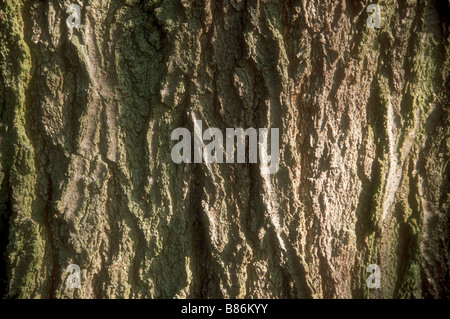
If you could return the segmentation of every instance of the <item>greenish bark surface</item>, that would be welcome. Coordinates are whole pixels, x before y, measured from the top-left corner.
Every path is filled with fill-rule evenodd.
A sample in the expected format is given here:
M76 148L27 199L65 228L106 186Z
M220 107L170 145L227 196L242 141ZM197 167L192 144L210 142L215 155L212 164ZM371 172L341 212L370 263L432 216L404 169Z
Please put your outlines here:
M378 1L381 11L381 29L366 27L368 1L241 1L79 0L19 1L0 0L0 208L1 294L9 298L449 298L449 86L448 3L444 1ZM194 119L202 120L204 127L280 128L280 169L274 175L262 175L259 164L173 164L171 132L180 126L193 130ZM81 29L69 29L66 9L72 2L81 6ZM368 264L381 266L381 289L369 289L366 284ZM68 289L66 266L77 263L81 269L81 288Z

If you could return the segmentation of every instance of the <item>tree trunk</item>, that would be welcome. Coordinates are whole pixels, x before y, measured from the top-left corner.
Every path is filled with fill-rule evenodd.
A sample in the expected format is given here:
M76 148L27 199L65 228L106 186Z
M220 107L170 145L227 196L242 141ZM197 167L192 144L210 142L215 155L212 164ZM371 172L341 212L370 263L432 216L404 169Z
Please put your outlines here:
M126 0L66 0L32 1L0 0L0 152L1 274L1 293L7 298L448 298L449 294L449 135L449 4L445 1L380 1L380 28L368 26L368 1L248 0L196 1ZM203 128L279 128L279 170L274 174L264 174L259 163L174 163L170 154L177 141L171 139L172 130L183 127L194 133L194 120L202 120ZM66 9L72 3L81 7L81 28L69 27ZM380 288L371 288L368 282L370 263L380 266ZM80 287L69 287L70 264L80 266Z

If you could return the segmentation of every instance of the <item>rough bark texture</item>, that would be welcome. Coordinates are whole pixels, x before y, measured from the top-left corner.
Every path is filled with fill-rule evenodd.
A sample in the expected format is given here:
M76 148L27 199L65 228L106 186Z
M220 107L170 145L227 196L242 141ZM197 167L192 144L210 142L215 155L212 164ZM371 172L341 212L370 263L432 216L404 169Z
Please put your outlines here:
M0 0L0 157L1 269L1 293L8 298L244 298L371 298L424 297L447 298L449 294L449 58L448 1L378 1L381 9L381 29L366 27L368 1L272 0L189 1L185 0L60 0L38 1ZM262 175L259 164L173 164L171 132L179 126L193 131L193 119L202 119L204 127L280 128L280 169L275 175ZM66 8L72 3L81 5L81 29L68 29ZM66 268L70 263L81 266L81 289L68 289ZM381 266L381 289L367 289L368 264Z

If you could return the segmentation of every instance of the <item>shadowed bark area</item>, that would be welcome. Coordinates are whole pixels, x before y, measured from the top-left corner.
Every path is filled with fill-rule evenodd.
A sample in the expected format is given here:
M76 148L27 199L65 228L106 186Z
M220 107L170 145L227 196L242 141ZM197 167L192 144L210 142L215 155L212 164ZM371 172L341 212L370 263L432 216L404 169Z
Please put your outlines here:
M447 1L380 1L381 27L372 29L366 26L368 1L156 0L78 0L18 1L0 0L0 253L0 293L7 298L449 298L449 95L449 6ZM172 130L183 127L194 133L194 120L202 120L204 128L280 128L279 170L273 175L262 175L260 163L172 163ZM381 289L368 289L366 267L376 263L381 269ZM81 28L68 28L66 8L72 3L81 5ZM81 266L81 288L68 289L69 264Z

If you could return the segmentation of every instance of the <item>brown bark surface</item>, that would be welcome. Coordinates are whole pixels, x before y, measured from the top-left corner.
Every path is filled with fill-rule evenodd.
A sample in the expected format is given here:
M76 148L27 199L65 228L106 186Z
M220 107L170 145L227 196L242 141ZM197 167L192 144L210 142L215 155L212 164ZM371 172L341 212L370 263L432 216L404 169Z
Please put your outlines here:
M84 0L14 1L0 0L0 249L4 256L0 269L2 295L8 298L423 298L449 298L449 64L448 1L378 1L381 11L381 27L372 29L367 26L367 1L271 0L176 1L146 0ZM262 175L259 164L173 163L171 132L181 126L193 133L195 120L203 120L203 128L280 128L280 168L275 175ZM378 264L381 270L381 289L369 289L366 284L368 264ZM68 289L66 267L76 263L81 269L81 288ZM66 8L73 3L81 6L81 28L68 28Z

